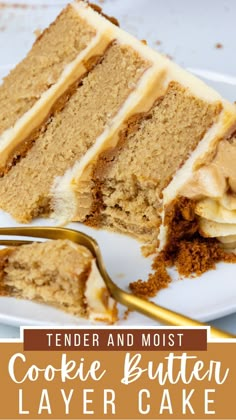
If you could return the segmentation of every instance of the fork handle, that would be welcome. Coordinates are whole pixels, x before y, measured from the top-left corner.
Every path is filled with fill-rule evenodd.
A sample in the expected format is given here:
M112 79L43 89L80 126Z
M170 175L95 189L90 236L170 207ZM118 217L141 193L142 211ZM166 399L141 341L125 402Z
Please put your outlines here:
M176 326L183 327L201 327L205 328L207 325L171 310L158 305L154 303L140 298L129 293L124 292L119 294L119 301L130 309L135 310L145 315L166 325ZM236 338L235 336L231 334L215 328L214 327L210 327L211 338Z
M107 273L103 264L99 248L95 242L88 236L71 229L47 227L19 227L15 228L0 228L0 235L20 235L34 237L41 237L53 239L69 239L75 242L78 240L78 235L80 235L80 244L83 237L83 244L93 251L95 249L95 254L98 258L97 260L99 269L103 273L103 277L111 293L116 300L130 309L139 312L148 317L163 323L164 324L174 326L201 327L205 328L207 325L199 322L183 315L165 308L157 305L152 302L142 299L132 294L125 292L114 284ZM235 336L226 332L211 327L211 338L236 338ZM18 244L26 242L23 240L18 240ZM9 240L5 240L6 244L9 244ZM88 246L91 245L91 241L93 241L92 248ZM3 240L0 241L3 245Z

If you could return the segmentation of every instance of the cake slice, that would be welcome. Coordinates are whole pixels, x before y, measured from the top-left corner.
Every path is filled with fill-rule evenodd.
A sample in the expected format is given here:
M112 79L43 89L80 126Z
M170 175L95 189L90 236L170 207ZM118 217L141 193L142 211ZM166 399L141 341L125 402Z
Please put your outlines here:
M71 241L65 240L56 240L39 243L35 243L9 248L0 249L0 294L3 296L8 296L26 299L40 302L54 306L71 314L88 318L91 320L99 320L111 323L115 322L117 318L116 304L111 297L105 284L99 272L94 258L88 249Z
M0 207L21 222L29 222L35 217L53 215L61 225L73 220L96 227L110 229L134 236L153 250L171 248L181 240L197 235L215 237L234 243L235 224L231 223L233 216L228 219L226 210L232 211L235 183L235 170L233 166L228 173L228 161L222 162L220 157L225 151L225 144L235 151L236 108L211 88L172 62L122 30L83 1L76 1L62 13L69 27L68 9L90 34L84 50L76 56L76 70L69 86L65 72L60 77L64 92L53 97L47 93L44 102L35 102L40 110L38 114L34 104L29 105L30 110L29 137L26 130L13 138L7 127L3 133L2 176L0 180ZM210 188L194 187L194 181L204 179L203 173L208 173ZM214 204L223 207L217 220L212 219ZM78 37L73 26L67 34L73 44ZM215 194L211 192L219 177L221 185ZM1 88L9 93L7 78ZM41 40L43 48L48 42L44 36ZM37 77L29 79L33 85L37 84ZM29 88L22 87L25 96ZM23 117L28 121L27 110ZM13 131L19 126L16 120ZM20 81L20 75L16 75L16 80ZM42 111L44 118L38 119ZM44 81L49 77L42 76Z
M209 197L209 193L206 189L202 194L196 196L191 189L190 195L184 191L191 179L195 180L200 169L208 165L215 166L211 161L216 155L221 156L225 146L231 144L231 148L227 155L235 154L234 133L236 126L236 107L224 100L217 92L170 61L143 45L122 32L122 36L138 49L140 56L145 55L149 50L153 72L146 82L138 98L130 106L130 112L126 114L126 118L102 141L98 139L91 151L55 182L52 201L56 216L61 222L76 220L84 222L91 226L109 229L132 235L150 247L150 253L158 246L163 249L176 241L175 226L169 216L178 213L177 204L184 198L190 200L193 216L189 224L196 226L198 234L204 234L201 219L195 206L198 200ZM217 178L224 177L224 193L232 199L231 188L228 184L225 166L229 167L228 160L223 163L219 156ZM184 219L181 228L181 239L190 235ZM92 20L92 11L86 7L84 14ZM231 176L233 172L235 181L235 166L231 164ZM95 17L102 24L102 16ZM121 33L121 29L115 28L116 33ZM216 194L219 199L219 190Z

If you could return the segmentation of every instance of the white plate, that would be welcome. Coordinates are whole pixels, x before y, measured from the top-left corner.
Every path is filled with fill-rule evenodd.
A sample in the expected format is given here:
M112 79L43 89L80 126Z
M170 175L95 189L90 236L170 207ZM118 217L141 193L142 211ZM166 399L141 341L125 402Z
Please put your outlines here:
M229 314L236 311L236 266L229 264L219 264L216 270L210 271L198 278L179 280L175 272L171 270L173 281L168 288L161 291L153 301L159 304L200 320L209 320ZM68 226L86 232L97 240L100 246L108 272L115 282L122 288L128 290L128 283L139 278L145 279L150 271L151 260L142 257L140 251L140 244L130 238L120 235L88 228L80 224L73 223ZM84 320L73 317L53 308L43 305L30 302L17 300L10 298L0 298L0 322L16 325L46 325L50 324L71 325L92 325ZM127 320L120 320L118 325L157 325L154 321L135 313L130 313ZM0 212L0 226L18 226L15 222L7 215ZM51 221L39 219L34 221L33 225L51 225Z
M200 0L194 3L187 0L166 0L164 8L161 0L104 0L104 9L119 18L122 26L142 39L148 39L151 45L157 48L156 42L161 40L160 50L173 56L177 62L204 78L230 100L236 100L236 61L232 61L236 31L233 19L236 12L236 2L227 0L220 2ZM169 288L160 292L155 300L155 302L200 320L211 320L236 311L236 265L219 264L216 270L208 272L199 278L180 280L174 279ZM62 1L55 2L37 0L37 4L29 0L32 7L26 8L5 8L1 10L0 21L0 77L5 75L15 62L23 57L33 40L33 30L45 27L56 15L59 10L58 4L67 3ZM141 278L145 279L150 271L151 261L142 257L139 244L132 239L119 235L89 229L78 224L72 224L71 227L82 230L95 237L100 245L108 271L113 279L122 287L127 289L129 282ZM0 322L16 325L90 325L87 321L70 316L48 306L7 298L0 298ZM120 320L119 325L129 326L134 325L156 325L156 323L136 313L131 313L127 320ZM7 215L0 211L0 226L14 226L18 225ZM33 225L49 225L51 221L37 220ZM214 47L217 42L223 43L223 48L219 49ZM47 9L40 6L41 2L48 5ZM173 277L176 278L176 274L172 271ZM204 13L201 12L204 4Z

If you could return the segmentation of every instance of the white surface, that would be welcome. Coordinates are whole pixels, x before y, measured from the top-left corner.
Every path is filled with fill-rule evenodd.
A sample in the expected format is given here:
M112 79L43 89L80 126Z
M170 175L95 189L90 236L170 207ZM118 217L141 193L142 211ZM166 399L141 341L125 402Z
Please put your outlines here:
M150 45L172 56L179 64L208 79L208 82L230 100L236 100L236 62L233 55L236 31L234 20L236 13L236 1L199 0L193 3L186 0L144 0L105 0L102 5L106 12L116 16L123 27L141 39L147 39ZM174 281L168 289L160 292L156 300L159 303L202 320L210 320L236 311L236 266L220 264L216 271L209 272L197 279ZM8 7L0 9L0 78L28 51L34 38L33 31L45 27L57 14L63 1L42 1L28 1L31 6L27 8L16 8ZM119 281L121 287L126 287L128 282L140 278L146 278L151 261L141 258L139 246L134 240L103 232L89 231L100 243L108 271L115 281ZM28 302L17 301L6 298L0 298L0 322L15 325L60 323L61 324L80 324L81 320L76 319L50 308ZM155 325L155 323L142 316L132 313L126 322L120 321L124 325ZM217 321L213 324L236 333L236 314ZM16 328L0 326L0 336L18 336L20 331ZM9 226L15 223L8 216L0 213L0 226ZM224 47L220 49L215 48L216 43L221 43Z

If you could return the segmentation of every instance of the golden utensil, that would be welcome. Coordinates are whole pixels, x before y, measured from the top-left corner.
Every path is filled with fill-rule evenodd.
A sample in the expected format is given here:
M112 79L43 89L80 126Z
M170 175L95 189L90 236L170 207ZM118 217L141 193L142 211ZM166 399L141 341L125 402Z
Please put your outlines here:
M29 239L22 239L22 236L41 239L43 238L52 239L66 239L85 246L89 249L96 259L97 265L100 272L111 294L115 300L130 309L141 313L153 319L161 322L166 325L185 327L206 327L206 325L190 318L155 304L149 301L140 298L119 288L111 279L106 270L102 257L100 249L96 241L91 237L79 231L71 229L56 227L18 227L14 228L0 228L0 235L9 236L20 236L20 239L0 239L0 245L10 245L12 246L26 244L33 241ZM235 336L215 328L211 327L211 338L235 338Z

